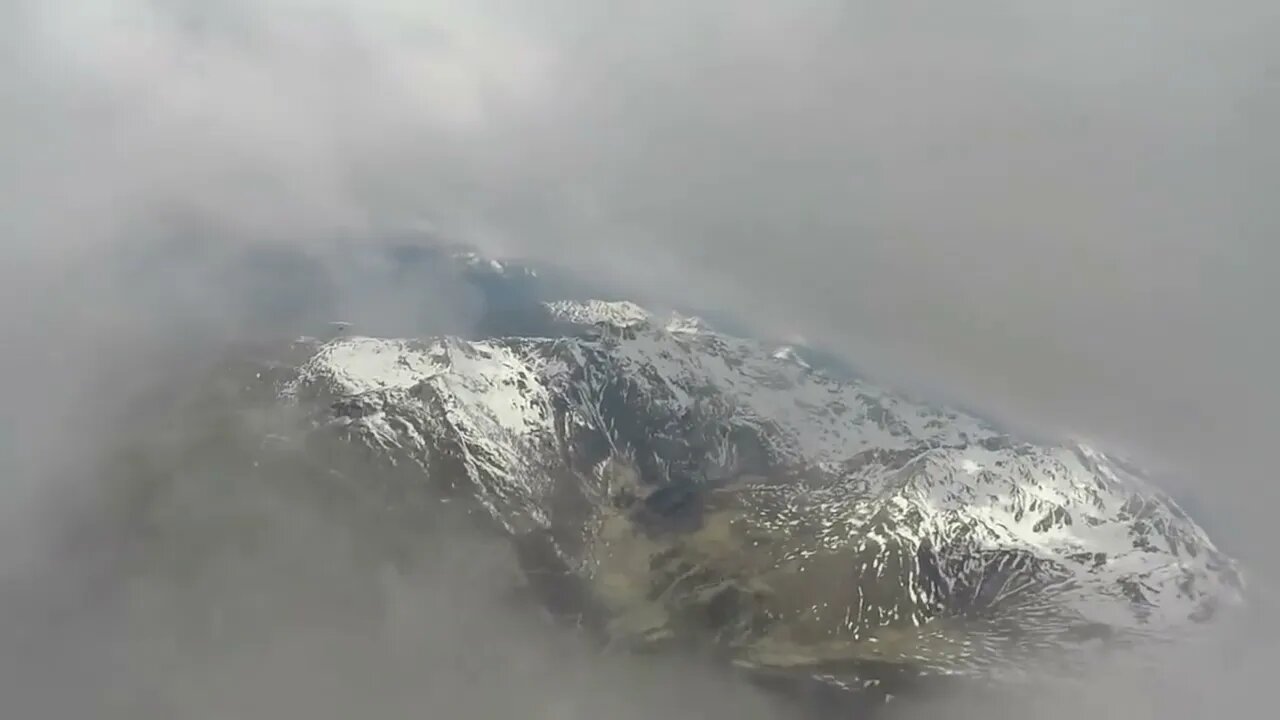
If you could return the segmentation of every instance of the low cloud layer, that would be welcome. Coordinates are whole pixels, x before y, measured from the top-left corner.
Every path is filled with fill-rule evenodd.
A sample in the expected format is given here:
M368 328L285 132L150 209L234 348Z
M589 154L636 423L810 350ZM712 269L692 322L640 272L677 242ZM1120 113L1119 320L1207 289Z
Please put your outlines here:
M803 336L844 353L875 377L965 403L1027 427L1087 435L1168 469L1174 489L1197 504L1209 527L1266 573L1278 493L1269 442L1280 430L1280 391L1271 371L1280 340L1277 242L1280 127L1280 18L1267 2L1005 3L871 2L597 3L580 0L433 2L115 0L65 4L0 0L0 322L7 333L0 449L6 468L0 571L29 564L47 523L28 509L89 455L65 451L69 431L103 422L119 399L228 338L288 331L319 308L402 326L403 296L354 281L297 289L306 307L289 306L288 281L247 274L278 251L333 265L338 241L409 232L560 264L642 297L729 312L773 336ZM447 329L469 322L471 302L452 288L432 287L435 312L412 326ZM245 299L275 288L283 298L270 318Z

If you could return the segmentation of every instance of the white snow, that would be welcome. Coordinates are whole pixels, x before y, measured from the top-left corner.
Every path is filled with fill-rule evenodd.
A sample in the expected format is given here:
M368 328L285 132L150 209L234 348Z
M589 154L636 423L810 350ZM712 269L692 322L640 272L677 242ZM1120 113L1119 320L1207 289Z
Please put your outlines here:
M354 395L378 389L408 388L440 372L444 367L439 356L414 341L381 339L365 337L351 337L324 344L303 371L317 373L328 377L341 392Z
M608 324L620 327L630 327L648 323L651 317L648 311L636 304L628 301L590 301L586 302L557 301L544 304L554 317L563 321L581 324Z
M548 303L553 315L570 322L628 328L630 332L575 339L468 342L449 338L422 342L352 337L326 342L303 368L300 383L323 381L343 394L381 393L389 410L409 417L426 433L439 421L463 436L467 466L496 479L487 502L541 502L549 482L535 460L554 446L553 397L583 398L595 376L585 349L601 352L649 398L675 416L693 408L707 388L730 403L732 423L764 429L785 463L810 464L839 477L846 462L866 449L906 451L911 459L897 468L872 467L845 486L788 488L787 508L796 521L820 522L819 547L804 549L802 557L853 543L889 544L869 523L874 507L902 516L918 512L925 520L898 529L900 540L947 542L960 526L973 529L965 541L974 549L1015 549L1053 560L1074 577L1074 590L1062 591L1083 619L1119 626L1178 627L1203 601L1237 597L1211 565L1222 558L1199 526L1172 511L1162 495L1090 446L981 445L1005 439L998 431L963 413L924 405L863 382L840 383L793 362L794 352L716 333L689 319L655 327L648 312L631 302ZM381 441L422 448L425 442L377 412L362 420ZM571 380L568 367L547 361L536 349L554 343L566 350L564 362L586 367L587 380ZM1135 520L1123 510L1133 497L1145 501L1147 529L1135 543ZM425 382L443 402L442 416L405 391ZM1120 585L1139 584L1152 604L1140 617ZM603 428L604 418L583 399L580 416L570 419Z

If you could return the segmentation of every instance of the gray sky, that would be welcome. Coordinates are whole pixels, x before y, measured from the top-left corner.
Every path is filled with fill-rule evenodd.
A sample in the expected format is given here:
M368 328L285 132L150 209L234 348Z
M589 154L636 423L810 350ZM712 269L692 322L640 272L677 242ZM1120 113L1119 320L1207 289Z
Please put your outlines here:
M955 398L1026 425L1082 434L1180 471L1176 483L1200 497L1213 526L1242 548L1271 547L1277 489L1271 445L1280 430L1280 387L1273 370L1280 341L1276 188L1280 185L1280 11L1268 0L1080 2L765 0L617 3L578 0L431 2L400 0L125 0L64 3L0 0L0 319L11 342L2 366L14 401L0 414L9 436L15 497L30 495L46 459L39 450L81 407L70 402L77 381L108 359L133 368L176 322L197 315L231 334L239 321L228 281L207 269L271 243L330 259L328 238L415 226L490 250L566 264L645 295L732 311L765 332L819 339L886 381ZM193 226L205 235L198 257L161 277L123 277L102 258L150 251L152 239ZM5 533L23 535L27 524L8 521Z
M889 379L933 385L996 411L1169 452L1194 444L1198 453L1233 456L1277 427L1276 384L1266 379L1278 333L1269 319L1278 213L1270 199L1280 164L1272 132L1280 119L1277 12L1266 2L1233 2L1213 8L1192 2L965 3L762 2L684 3L296 1L209 3L129 0L60 6L18 3L7 65L5 204L12 252L60 264L68 251L129 241L175 216L198 218L225 244L283 238L291 242L414 224L494 250L568 263L657 294L733 309L768 330L822 338Z

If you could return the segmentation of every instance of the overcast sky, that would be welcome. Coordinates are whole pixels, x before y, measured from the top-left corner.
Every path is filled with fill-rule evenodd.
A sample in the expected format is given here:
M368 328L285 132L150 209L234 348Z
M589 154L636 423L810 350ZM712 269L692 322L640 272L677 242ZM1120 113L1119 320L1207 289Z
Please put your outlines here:
M1280 431L1278 233L1280 229L1280 9L1270 0L1105 2L755 0L684 2L320 0L86 0L75 3L0 0L0 322L11 342L2 366L14 400L2 413L12 457L38 466L36 447L75 411L71 389L109 345L116 359L141 350L178 307L201 306L210 318L234 300L218 275L189 270L181 282L119 277L102 261L183 228L201 227L199 263L282 242L324 259L333 236L374 237L391 229L416 228L487 250L565 264L641 295L729 311L768 334L803 336L839 350L873 375L916 390L939 393L1031 427L1077 433L1180 470L1179 487L1203 497L1213 526L1255 548L1275 540L1270 517L1278 497L1272 448ZM171 288L182 301L136 303L138 282ZM25 494L38 474L19 471L9 483Z
M175 217L198 218L229 243L282 238L297 242L413 225L490 249L576 265L653 293L733 310L767 330L819 338L892 379L937 386L993 410L1171 452L1189 445L1220 460L1267 438L1278 425L1277 383L1267 380L1277 342L1275 250L1280 72L1276 10L1267 2L1019 3L799 1L599 3L562 0L449 3L339 0L222 2L116 0L73 4L10 2L6 24L4 212L8 252L56 264L67 252L131 241Z

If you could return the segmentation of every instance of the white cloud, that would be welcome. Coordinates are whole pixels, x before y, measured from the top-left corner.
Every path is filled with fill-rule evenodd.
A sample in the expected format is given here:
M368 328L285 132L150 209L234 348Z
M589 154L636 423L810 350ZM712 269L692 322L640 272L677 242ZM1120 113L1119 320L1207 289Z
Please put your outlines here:
M1268 2L1000 3L796 1L600 3L581 0L438 2L320 0L47 2L17 0L0 6L0 301L12 348L0 364L15 399L0 415L13 445L30 446L78 410L54 389L92 370L100 357L84 350L125 336L139 348L188 308L239 318L214 266L270 242L326 258L331 237L424 223L449 238L565 264L651 297L733 310L766 331L819 339L889 380L930 388L1029 424L1065 428L1130 447L1182 469L1220 528L1247 549L1271 547L1276 486L1269 444L1280 428L1280 395L1272 367L1280 344L1277 235L1280 103L1276 16ZM175 301L138 305L136 289L101 261L195 228L207 238L196 261L153 282Z

